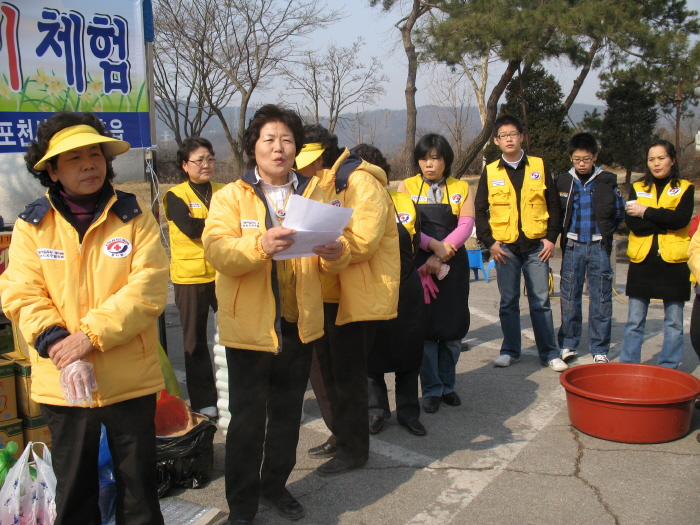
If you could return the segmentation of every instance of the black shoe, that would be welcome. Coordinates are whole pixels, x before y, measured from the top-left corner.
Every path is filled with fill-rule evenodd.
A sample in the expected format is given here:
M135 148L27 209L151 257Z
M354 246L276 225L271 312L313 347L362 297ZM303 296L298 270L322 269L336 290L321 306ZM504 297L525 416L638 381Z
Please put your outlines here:
M315 472L322 477L327 477L339 475L354 470L360 466L355 464L354 462L348 462L339 458L335 457L317 468Z
M413 419L408 421L399 421L399 424L403 426L407 429L410 434L418 436L424 436L427 434L427 430L421 422L417 419Z
M461 401L457 393L455 391L442 395L441 400L446 404L450 406L461 406Z
M317 459L321 459L334 457L337 451L337 447L330 444L327 442L320 445L312 448L308 450L308 454L310 458Z
M262 497L260 499L260 503L270 508L282 517L291 520L295 520L303 518L305 516L305 512L304 508L289 492L285 490L285 494L275 501Z
M371 415L369 423L369 434L378 434L383 427L385 420L384 416L375 415Z
M428 396L423 399L423 408L426 413L434 413L439 410L440 400L440 396Z

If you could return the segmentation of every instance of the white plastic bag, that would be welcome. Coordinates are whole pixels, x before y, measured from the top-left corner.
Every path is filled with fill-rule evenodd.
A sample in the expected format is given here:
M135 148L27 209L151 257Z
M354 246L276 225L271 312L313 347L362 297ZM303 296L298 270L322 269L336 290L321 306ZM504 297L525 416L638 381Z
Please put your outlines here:
M51 454L46 444L29 442L17 462L9 471L4 484L0 492L0 525L53 525L56 518L55 498L56 480L52 467ZM30 455L33 456L36 467L36 479L32 480L29 469ZM44 449L42 455L36 454L33 449L34 444L43 445Z

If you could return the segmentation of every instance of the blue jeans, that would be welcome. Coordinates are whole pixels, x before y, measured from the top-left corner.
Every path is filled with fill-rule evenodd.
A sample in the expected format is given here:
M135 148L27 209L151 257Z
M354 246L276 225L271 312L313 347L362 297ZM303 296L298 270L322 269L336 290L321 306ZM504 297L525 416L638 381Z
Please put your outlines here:
M590 352L595 355L607 355L610 346L612 313L612 280L613 272L607 252L602 242L580 242L568 239L562 262L560 292L561 290L561 326L558 333L559 347L576 350L580 343L582 332L582 298L584 277L587 277L589 301L588 331Z
M424 351L420 374L422 393L423 398L431 396L441 396L454 391L456 379L456 365L460 355L461 349L461 340L440 341L430 340L426 340L424 344Z
M504 338L500 353L519 359L521 352L520 293L520 275L523 274L529 303L530 316L541 363L546 365L550 360L560 357L560 353L555 336L549 296L549 262L540 262L538 255L544 246L541 242L537 249L527 253L518 255L513 254L505 244L500 245L511 258L505 258L505 264L497 264L497 282L501 297L499 311L499 315Z
M664 335L662 347L657 360L657 365L677 369L684 351L683 320L683 311L684 301L664 301ZM620 362L641 363L641 349L644 338L644 332L648 308L650 300L645 298L629 297L629 306L628 319L624 329L624 340L620 358Z

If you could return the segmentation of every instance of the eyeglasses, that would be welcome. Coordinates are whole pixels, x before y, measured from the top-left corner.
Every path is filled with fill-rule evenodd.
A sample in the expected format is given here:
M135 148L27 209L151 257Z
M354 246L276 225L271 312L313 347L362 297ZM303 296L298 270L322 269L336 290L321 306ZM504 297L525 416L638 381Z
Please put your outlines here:
M193 163L199 167L204 166L205 162L209 165L213 165L215 163L216 159L213 157L209 157L205 159L203 158L195 160L190 160L186 161L189 162Z
M584 163L588 163L592 161L593 157L592 156L588 156L586 157L572 157L571 159L574 164Z
M503 133L498 135L497 138L501 140L505 140L510 137L514 139L520 135L520 133L518 132L511 132L509 133Z

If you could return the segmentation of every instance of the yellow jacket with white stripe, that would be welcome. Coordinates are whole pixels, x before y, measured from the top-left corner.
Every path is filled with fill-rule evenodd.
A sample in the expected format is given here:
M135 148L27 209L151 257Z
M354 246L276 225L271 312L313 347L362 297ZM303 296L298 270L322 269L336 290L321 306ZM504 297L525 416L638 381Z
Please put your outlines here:
M134 195L113 191L99 216L88 229L80 243L78 233L57 209L49 194L28 206L15 224L9 253L10 265L0 278L0 292L4 312L19 328L29 347L32 370L32 400L51 405L67 405L61 394L58 371L51 360L39 356L34 346L37 337L51 327L64 327L70 334L82 329L96 348L82 359L93 364L98 388L93 398L99 407L159 392L164 386L158 355L156 318L164 309L167 299L168 259L161 242L158 225L150 212L142 212Z
M276 263L262 250L262 237L273 225L263 191L256 182L252 169L236 182L229 184L214 195L202 237L206 258L216 270L216 291L218 303L218 323L220 344L232 348L272 352L285 351L281 347L281 335L278 330L282 311L277 276ZM348 242L341 236L343 251L338 261L330 262L316 256L293 259L286 262L294 266L295 288L286 292L296 294L299 315L297 323L301 342L308 343L323 336L323 309L320 273L337 273L346 267L350 259ZM326 201L315 177L307 178L297 173L298 185L295 193L317 201Z

